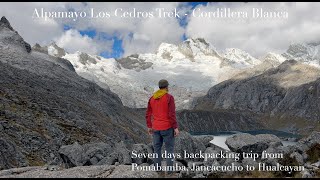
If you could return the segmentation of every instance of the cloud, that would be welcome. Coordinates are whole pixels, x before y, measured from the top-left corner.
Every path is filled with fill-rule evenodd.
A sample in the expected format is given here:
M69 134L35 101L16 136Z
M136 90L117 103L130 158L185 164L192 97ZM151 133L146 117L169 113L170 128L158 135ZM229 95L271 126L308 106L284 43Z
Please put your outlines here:
M62 9L65 5L62 3L38 3L30 2L26 3L20 2L19 3L15 2L0 2L0 16L5 16L10 22L13 28L18 31L18 32L28 43L33 44L37 43L44 44L48 44L53 38L62 34L63 32L63 25L52 19L47 21L33 19L32 16L35 8L40 8L42 7L51 10Z
M202 12L214 11L218 8L229 8L235 11L245 11L249 12L253 8L262 8L267 11L284 10L289 11L289 19L272 20L250 19L241 21L237 21L229 19L207 18L198 18L189 16L182 21L175 18L120 18L116 17L106 18L85 18L74 21L66 19L52 19L45 21L41 19L36 20L31 17L35 8L43 8L48 11L86 11L89 15L92 7L95 14L108 12L113 13L115 9L120 8L133 14L133 10L146 12L155 11L155 8L164 8L169 11L173 11L174 8L178 8L182 13L190 13L191 6L187 3L171 2L110 2L98 3L90 2L86 3L62 2L42 2L26 3L0 2L0 8L1 16L5 15L13 26L26 41L32 44L39 43L42 45L48 44L53 40L59 41L59 44L63 46L70 51L81 50L93 53L97 53L111 50L112 37L116 36L117 38L122 40L122 46L124 49L124 55L136 53L145 53L154 52L162 42L172 43L176 44L181 42L183 34L186 33L187 37L202 37L221 50L232 47L243 49L255 56L259 56L271 51L280 53L284 52L291 43L298 42L312 42L319 41L320 33L320 17L318 11L320 8L320 3L306 3L302 2L292 3L276 2L222 3L209 3L205 6L200 4L196 7L201 9ZM100 32L108 35L109 38L105 39L98 37L90 38L86 36L82 36L78 31L89 29L95 30L98 36ZM73 30L64 32L64 25L70 26ZM180 26L183 21L183 27Z
M70 51L74 51L76 46L80 49L92 52L102 52L101 43L95 39L91 42L87 37L80 37L75 31L64 32L63 28L65 24L79 31L83 30L92 29L96 30L98 35L102 32L109 35L109 37L115 36L119 39L123 40L124 55L128 55L134 53L143 53L155 51L161 42L176 43L180 42L184 32L183 28L179 26L179 20L172 18L122 18L115 17L109 18L91 18L91 9L94 9L94 16L108 12L112 14L117 8L121 8L122 12L127 11L133 14L133 10L145 12L155 11L155 8L164 8L171 12L173 8L178 7L180 3L176 2L152 2L148 3L142 2L113 2L95 3L91 2L87 3L61 2L59 3L47 2L39 2L35 3L1 3L0 12L7 17L17 31L31 44L39 43L43 45L50 43L53 39L58 40L60 44L66 47ZM50 19L46 21L43 19L31 19L35 8L39 9L42 8L46 11L85 11L90 18L84 18L74 21L71 19ZM104 48L112 48L109 46L102 46ZM73 42L70 38L76 38ZM86 46L82 49L80 45ZM111 49L104 49L105 52ZM76 41L79 45L74 43Z
M113 43L113 41L112 40L106 41L100 41L96 39L93 39L86 35L82 36L78 31L74 29L71 29L63 33L63 35L56 39L55 40L58 46L64 48L67 52L72 53L76 52L77 51L85 52L91 54L99 54L104 51L109 50L110 50Z
M164 20L160 18L156 18L152 19L147 19L140 23L136 28L132 35L132 37L128 36L124 37L123 46L125 50L126 55L134 53L139 53L154 52L159 46L162 42L171 43L175 44L181 42L181 38L184 33L184 28L180 27L179 23L177 19L169 19Z
M268 20L247 18L247 20L239 20L224 18L199 18L191 16L187 27L186 28L186 33L188 37L202 37L206 39L220 50L232 47L243 49L256 56L261 56L271 51L281 53L285 51L291 43L300 42L307 42L319 40L320 31L320 18L318 9L320 8L320 3L309 3L299 2L295 3L273 2L263 3L259 2L239 3L209 3L205 6L200 5L195 8L201 8L201 12L208 12L216 11L217 8L229 8L233 11L243 11L248 12L248 17L251 17L252 8L261 8L265 11L288 11L288 19L270 19Z
M111 18L92 18L73 23L73 26L77 29L93 28L100 32L104 32L108 34L114 35L123 40L124 55L129 55L135 53L145 53L154 52L161 43L162 42L175 43L179 43L184 33L184 28L180 27L178 18L147 18L137 17L138 12L142 12L146 13L151 12L157 13L156 8L163 8L168 11L172 11L180 5L180 3L174 2L168 2L164 3L160 2L144 3L146 2L122 3L112 3L107 2L103 3L88 3L84 6L79 8L78 10L83 10L90 11L90 9L94 9L94 17L100 12L109 12L109 14L114 15L115 9L121 8L121 11L118 11L118 15L124 12L128 12L133 16L126 18L121 18L113 16Z

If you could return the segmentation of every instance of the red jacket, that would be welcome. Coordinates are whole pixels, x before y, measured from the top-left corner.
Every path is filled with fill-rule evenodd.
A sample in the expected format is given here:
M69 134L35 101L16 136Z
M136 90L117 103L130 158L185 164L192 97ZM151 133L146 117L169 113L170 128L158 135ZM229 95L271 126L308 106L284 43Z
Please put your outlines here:
M147 127L156 130L166 130L170 128L174 128L174 129L178 127L176 119L175 105L174 98L173 96L167 93L166 94L159 98L160 99L155 99L153 96L149 99L148 106L146 113L146 119Z

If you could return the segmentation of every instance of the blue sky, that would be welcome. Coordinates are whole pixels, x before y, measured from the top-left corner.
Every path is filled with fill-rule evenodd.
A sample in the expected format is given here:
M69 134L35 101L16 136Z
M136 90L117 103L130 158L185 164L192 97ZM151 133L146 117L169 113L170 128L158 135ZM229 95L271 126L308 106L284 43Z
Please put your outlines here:
M219 51L223 51L227 48L238 48L247 52L256 57L264 56L267 52L281 53L285 52L292 43L310 42L319 41L317 38L320 34L320 17L319 15L320 3L309 2L252 2L248 3L234 2L183 2L161 3L148 4L139 2L127 3L116 3L112 2L98 3L92 3L88 2L86 7L81 3L72 2L48 3L37 2L29 3L17 3L13 4L9 3L0 3L0 14L8 19L12 25L26 41L33 45L37 43L41 45L47 45L53 41L70 53L74 53L77 51L85 52L91 54L117 58L136 53L154 53L161 43L177 44L188 38L203 38ZM182 11L199 8L198 13L204 13L209 12L216 13L217 9L230 7L235 12L247 11L250 14L248 18L235 21L224 21L228 18L202 17L196 17L191 15L186 18L178 19L167 18L160 21L154 18L153 20L147 21L136 18L131 18L130 20L113 18L107 19L102 18L95 20L88 18L79 18L74 21L69 18L52 18L46 19L42 17L33 18L33 13L36 8L39 12L42 8L49 12L84 11L89 12L91 8L104 12L111 11L121 6L129 10L135 7L145 10L150 10L147 8L163 7L167 9L174 8L181 8ZM289 18L249 18L253 8L259 7L263 8L265 12L287 12Z
M81 30L79 31L82 36L87 36L93 39L96 38L104 38L107 40L113 40L112 51L113 52L105 51L101 52L99 55L106 58L120 58L123 56L124 50L122 44L122 39L120 39L116 36L109 36L108 34L104 34L100 32L98 32L94 29L87 29L85 30ZM191 10L192 9L201 4L203 5L207 5L207 2L189 2L188 1L187 6L191 6ZM185 17L177 20L179 20L179 24L182 28L183 27L187 26L187 18ZM70 26L66 25L64 25L64 31L70 30L71 28ZM181 38L182 41L187 39L186 35L184 33L183 36ZM96 36L100 35L99 36L99 37Z

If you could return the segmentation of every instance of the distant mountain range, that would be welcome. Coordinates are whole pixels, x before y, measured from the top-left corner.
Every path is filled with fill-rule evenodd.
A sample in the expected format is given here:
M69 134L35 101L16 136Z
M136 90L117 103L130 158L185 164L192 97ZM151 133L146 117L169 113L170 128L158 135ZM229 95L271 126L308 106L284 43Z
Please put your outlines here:
M120 98L125 106L133 108L145 108L147 104L148 99L157 88L157 81L165 77L170 83L170 92L175 96L177 100L176 104L178 109L190 109L193 98L202 96L206 94L209 88L225 80L235 77L245 77L249 75L255 75L277 66L288 59L293 59L316 67L320 67L318 50L320 46L317 44L292 44L284 54L268 53L264 57L256 58L244 51L234 48L229 48L224 51L220 52L208 42L201 38L189 39L177 45L165 43L161 44L155 53L135 54L119 59L106 59L100 56L87 54L83 52L68 53L54 43L43 47L37 44L32 49L57 57L61 57L70 61L79 75L96 83L102 87L116 93Z
M106 59L100 56L87 54L82 52L68 53L54 43L43 47L36 45L32 49L69 60L79 75L96 83L105 89L109 89L118 95L125 106L133 108L146 108L148 99L157 88L157 81L162 78L168 79L170 83L170 91L175 97L178 110L187 109L178 113L182 126L189 130L203 130L197 128L200 123L193 125L194 119L203 119L204 125L214 121L224 120L225 124L206 126L212 130L237 130L239 126L232 125L238 118L244 119L239 128L249 130L259 128L268 128L297 133L305 133L314 128L318 129L319 113L319 93L313 94L314 98L310 97L310 101L304 102L309 90L305 92L306 88L318 93L317 82L319 77L320 66L319 43L303 43L290 45L287 51L281 54L269 52L265 56L256 58L244 51L234 48L230 48L220 52L212 45L201 38L188 39L178 45L162 43L155 53L135 54L119 59ZM307 87L309 83L317 83ZM277 125L281 120L283 125ZM230 115L230 110L234 111Z

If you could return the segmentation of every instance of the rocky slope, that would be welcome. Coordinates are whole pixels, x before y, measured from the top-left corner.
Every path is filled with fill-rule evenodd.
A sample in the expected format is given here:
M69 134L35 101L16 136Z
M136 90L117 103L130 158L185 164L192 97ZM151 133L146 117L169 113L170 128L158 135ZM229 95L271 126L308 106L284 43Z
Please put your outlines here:
M210 111L218 109L222 109L235 112L240 111L250 112L255 114L260 117L261 123L270 128L280 130L288 131L296 133L307 133L313 130L319 129L320 123L320 116L319 112L320 106L320 69L292 60L284 62L277 67L268 70L258 75L244 78L232 78L217 85L212 87L208 92L206 96L197 99L194 104L194 110L206 110Z
M180 129L184 130L191 133L198 133L203 134L208 133L208 134L216 132L227 131L244 131L249 130L264 129L264 124L260 123L258 117L246 112L236 112L225 110L182 110L177 112L177 118L179 125Z
M111 146L122 139L125 143L144 142L148 142L150 136L146 136L144 126L139 123L139 116L131 109L124 107L117 95L106 89L104 89L92 82L79 76L75 71L71 63L64 59L56 57L36 51L31 51L30 45L12 28L6 18L2 17L0 23L0 135L0 169L5 169L15 167L41 165L51 162L57 163L63 161L58 151L61 146L74 143L103 142Z

